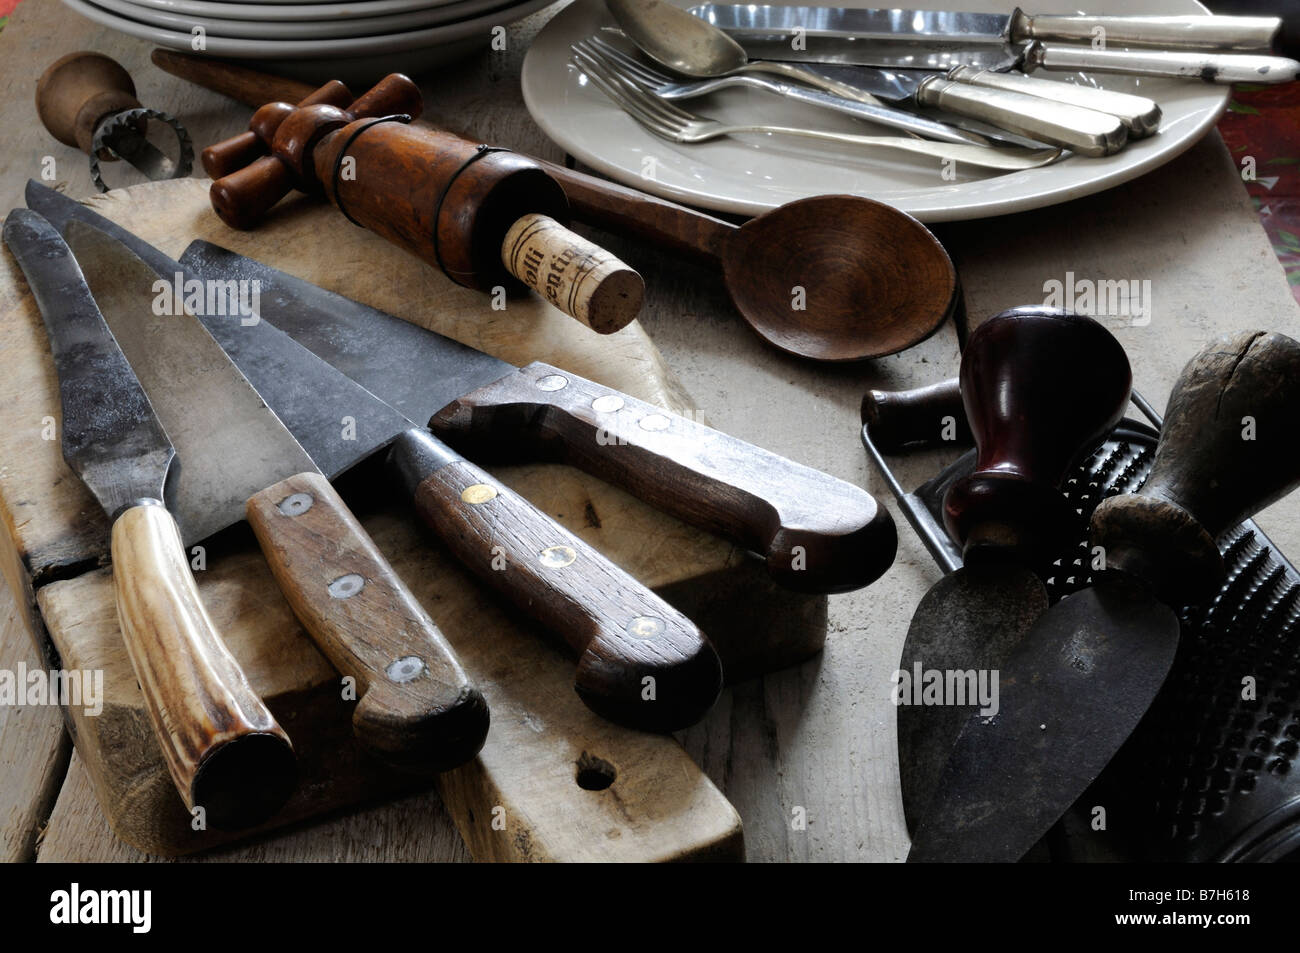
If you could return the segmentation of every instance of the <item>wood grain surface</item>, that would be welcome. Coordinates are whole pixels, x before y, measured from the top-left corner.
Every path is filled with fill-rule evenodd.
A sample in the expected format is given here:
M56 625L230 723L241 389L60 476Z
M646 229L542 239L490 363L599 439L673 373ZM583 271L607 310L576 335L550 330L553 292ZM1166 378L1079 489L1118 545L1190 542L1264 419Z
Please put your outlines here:
M715 427L871 490L892 510L900 528L898 558L887 576L869 589L830 599L826 651L805 664L729 687L705 721L679 735L686 749L735 806L745 824L745 850L750 860L900 860L908 843L901 805L890 681L915 605L941 574L898 510L858 443L860 400L870 387L895 390L951 379L958 372L957 338L950 325L917 347L866 365L830 367L791 358L760 341L736 314L715 270L686 264L646 245L601 234L603 244L647 278L643 325ZM1032 212L935 228L958 266L972 324L1016 304L1044 303L1051 281L1113 279L1150 280L1151 320L1139 325L1117 316L1106 321L1130 355L1136 388L1161 409L1178 372L1205 340L1222 333L1262 326L1297 335L1300 313L1240 179L1240 168L1215 134L1164 167L1110 192ZM7 67L0 76L0 107L8 134L0 162L0 210L22 203L22 187L50 155L70 194L87 195L92 189L84 155L55 143L36 121L31 99L40 70L71 48L110 52L132 72L142 100L181 116L200 147L247 129L248 108L165 75L149 63L150 46L71 15L57 0L24 0L0 37ZM465 859L469 856L434 795L422 793L201 857L259 860ZM565 156L526 115L517 77L526 46L562 3L507 27L507 47L421 76L429 121L559 163ZM146 859L112 838L94 801L87 772L75 760L44 838L43 859ZM1266 533L1294 559L1300 552L1300 502L1290 498L1257 517ZM957 455L944 449L891 458L901 483L913 488ZM347 295L360 258L346 245L332 268L314 279ZM493 325L468 331L483 345L511 347L512 329ZM566 471L549 513L584 503ZM44 380L20 364L7 364L16 386L45 391ZM37 502L17 500L5 519L18 526L36 518ZM3 458L3 481L31 473L32 460ZM593 353L571 371L598 381L605 362ZM412 272L381 265L375 284L410 282ZM673 602L716 637L721 628L675 595ZM56 561L77 549L48 532L46 553ZM409 299L396 305L405 317L427 322L423 309ZM40 420L14 420L14 428L36 437ZM312 269L306 257L280 266L304 275ZM579 535L597 539L602 530L584 525ZM659 555L672 541L648 548ZM453 325L473 325L453 314Z

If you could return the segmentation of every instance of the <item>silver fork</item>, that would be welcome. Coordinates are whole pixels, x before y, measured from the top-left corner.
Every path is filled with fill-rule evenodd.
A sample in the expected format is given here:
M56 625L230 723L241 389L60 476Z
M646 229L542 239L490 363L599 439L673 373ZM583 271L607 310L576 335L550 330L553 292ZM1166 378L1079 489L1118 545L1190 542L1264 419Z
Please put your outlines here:
M679 101L703 96L724 88L739 87L759 89L790 100L832 110L855 118L906 131L933 140L990 146L995 143L991 136L959 129L951 125L880 104L874 105L855 101L793 83L775 80L752 74L737 74L702 80L682 81L632 57L598 35L579 42L576 47L600 59L616 74L635 83L669 101Z
M603 92L632 118L652 133L667 140L680 143L698 143L740 133L762 133L810 138L862 146L893 149L1003 171L1018 171L1040 167L1057 159L1063 151L1059 149L1030 150L1018 147L995 148L964 143L935 142L910 138L870 136L813 129L769 125L729 124L690 113L616 72L590 46L571 46L573 63Z

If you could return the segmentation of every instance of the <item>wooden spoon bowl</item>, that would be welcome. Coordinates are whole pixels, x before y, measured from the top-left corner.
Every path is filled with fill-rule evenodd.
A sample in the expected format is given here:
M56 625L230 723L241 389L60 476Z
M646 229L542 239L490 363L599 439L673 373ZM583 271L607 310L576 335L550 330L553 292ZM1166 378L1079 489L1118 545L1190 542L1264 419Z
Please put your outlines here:
M917 344L936 331L951 316L961 300L955 266L938 240L914 218L892 207L861 197L833 194L794 201L748 221L728 238L722 251L725 284L738 310L765 340L786 352L821 361L854 361L886 356Z

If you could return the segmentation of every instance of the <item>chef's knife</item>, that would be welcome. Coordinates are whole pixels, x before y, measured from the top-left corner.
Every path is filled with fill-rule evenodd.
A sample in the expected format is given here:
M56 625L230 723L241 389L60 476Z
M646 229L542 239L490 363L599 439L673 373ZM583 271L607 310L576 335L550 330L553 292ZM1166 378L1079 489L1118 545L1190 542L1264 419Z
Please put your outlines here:
M482 747L488 728L488 707L441 633L304 450L179 298L157 308L159 276L120 242L83 222L71 221L67 236L100 310L185 463L174 475L169 497L186 545L248 516L279 585L307 632L339 671L355 680L357 702L352 719L356 736L383 760L407 769L439 772L466 762ZM238 322L237 298L225 310ZM319 383L303 376L297 383L309 388ZM249 336L260 341L266 334L247 328Z
M792 590L842 593L874 582L892 563L896 542L892 518L865 490L546 364L534 363L520 369L425 329L204 242L194 242L181 260L198 273L214 277L256 279L262 283L262 313L296 340L414 420L430 420L431 429L479 459L518 459L521 454L575 465L620 486L681 519L733 539L765 556L772 577Z
M207 823L218 830L253 826L275 813L290 796L296 781L295 757L289 738L260 699L220 637L198 594L176 524L164 503L164 484L176 458L174 447L101 314L70 249L50 223L33 211L15 208L4 221L3 238L24 273L46 325L60 389L63 456L112 521L111 550L118 617L125 645L169 772L188 810L203 809Z
M1224 568L1215 538L1300 484L1300 344L1280 334L1250 332L1210 342L1186 367L1175 384L1150 474L1140 492L1103 500L1091 519L1091 543L1106 565L1095 584L1061 600L1036 622L1001 666L1000 711L988 721L973 715L963 726L926 813L916 831L908 861L968 860L1015 861L1021 857L1087 788L1136 726L1169 672L1179 638L1178 608L1214 597L1222 587Z
M935 697L930 693L937 684L954 684L951 673L974 673L977 679L995 671L1023 633L1048 607L1047 591L1034 570L1081 533L1080 522L1058 487L1074 463L1096 446L1121 418L1130 395L1131 371L1122 347L1104 327L1091 318L1038 306L1008 310L981 324L969 337L961 361L961 396L977 450L974 471L950 487L943 502L950 537L962 545L963 567L941 548L936 555L949 571L921 600L908 631L896 679L900 772L906 818L915 827L922 815L956 739L976 700ZM938 386L905 396L871 392L863 399L864 441L881 473L889 473L872 438L878 431L892 447L901 433L956 431L944 406L952 390Z

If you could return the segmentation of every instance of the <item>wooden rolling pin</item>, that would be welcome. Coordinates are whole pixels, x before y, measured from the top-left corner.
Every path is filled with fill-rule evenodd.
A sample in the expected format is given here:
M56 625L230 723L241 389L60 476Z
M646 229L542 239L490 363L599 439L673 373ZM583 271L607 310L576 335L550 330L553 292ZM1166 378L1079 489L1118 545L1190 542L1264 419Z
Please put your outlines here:
M291 189L321 193L349 218L437 267L459 284L487 291L529 286L559 308L599 333L613 333L628 324L638 314L645 288L639 275L613 255L567 229L568 206L563 189L537 162L512 152L490 148L441 131L407 125L423 110L419 89L405 76L393 73L345 108L338 104L349 97L343 84L330 83L304 97L262 105L245 133L204 149L203 164L215 180L210 194L215 211L234 228L250 228Z

